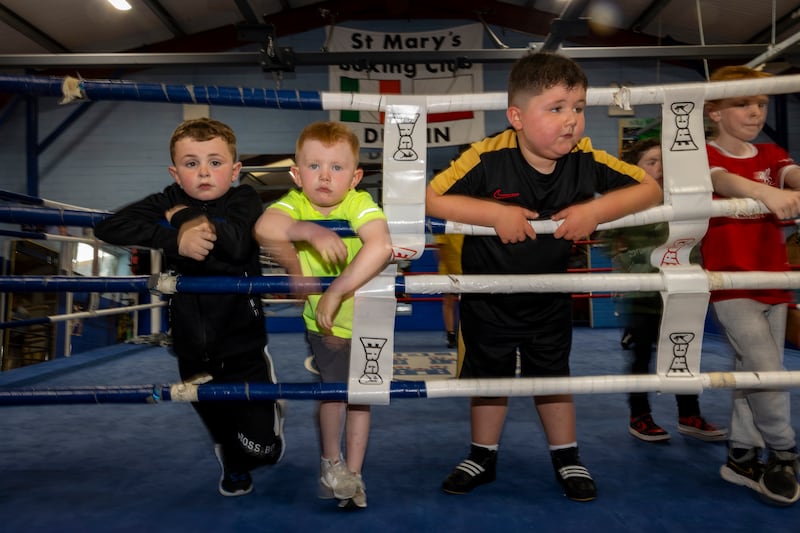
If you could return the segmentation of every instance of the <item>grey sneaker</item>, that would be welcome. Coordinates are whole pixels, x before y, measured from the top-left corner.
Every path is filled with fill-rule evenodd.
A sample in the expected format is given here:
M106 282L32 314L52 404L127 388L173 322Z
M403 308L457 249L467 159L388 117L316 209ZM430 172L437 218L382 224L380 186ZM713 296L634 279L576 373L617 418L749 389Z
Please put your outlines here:
M363 483L352 473L348 469L342 455L338 459L334 461L322 458L320 465L320 484L319 497L325 499L335 498L341 500L353 499L360 485L363 490Z
M797 479L797 464L798 456L796 448L788 451L770 450L768 459L763 476L759 482L761 493L773 503L780 505L790 505L800 500L800 486Z
M361 475L353 474L357 482L357 486L356 491L353 497L339 502L339 508L354 510L362 509L367 507L367 501L365 489L365 485L363 482Z

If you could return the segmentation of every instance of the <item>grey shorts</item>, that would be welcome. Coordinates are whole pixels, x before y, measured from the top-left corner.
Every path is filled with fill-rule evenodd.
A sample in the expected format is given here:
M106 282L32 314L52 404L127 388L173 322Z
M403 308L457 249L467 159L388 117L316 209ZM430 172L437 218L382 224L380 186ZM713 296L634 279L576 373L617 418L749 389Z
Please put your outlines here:
M318 368L320 372L322 382L331 383L346 383L349 378L349 365L350 359L351 339L346 339L329 335L322 335L312 332L308 332L307 337Z

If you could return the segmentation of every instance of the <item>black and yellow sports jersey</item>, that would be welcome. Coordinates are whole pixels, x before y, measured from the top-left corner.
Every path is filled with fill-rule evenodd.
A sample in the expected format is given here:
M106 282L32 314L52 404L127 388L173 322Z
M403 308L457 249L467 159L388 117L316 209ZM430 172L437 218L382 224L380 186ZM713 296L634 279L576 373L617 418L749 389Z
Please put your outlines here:
M581 139L571 152L557 160L554 171L548 175L538 172L525 160L518 146L516 133L511 128L472 145L431 181L430 187L439 194L457 194L523 206L539 213L541 219L547 219L565 207L594 198L598 194L640 182L646 174L641 168L623 162L602 151L593 149L589 138ZM480 352L490 350L488 344L494 344L497 350L502 350L499 345L527 339L544 324L554 327L553 319L564 328L571 328L570 294L462 294L462 331L481 345ZM520 243L503 244L497 236L465 236L462 252L462 273L487 275L560 273L566 271L573 243L546 233ZM568 351L570 334L562 329L552 340ZM555 363L554 373L562 373L559 363Z
M541 219L549 219L553 214L566 207L592 198L597 194L636 183L642 180L645 174L641 168L623 162L602 151L593 149L589 138L582 138L572 152L558 160L552 174L541 174L528 164L518 147L516 132L508 129L472 145L445 170L434 177L430 184L438 194L459 194L523 206L539 213ZM573 242L556 239L549 235L541 235L536 239L506 246L496 237L466 237L463 250L462 263L464 274L532 274L565 272Z

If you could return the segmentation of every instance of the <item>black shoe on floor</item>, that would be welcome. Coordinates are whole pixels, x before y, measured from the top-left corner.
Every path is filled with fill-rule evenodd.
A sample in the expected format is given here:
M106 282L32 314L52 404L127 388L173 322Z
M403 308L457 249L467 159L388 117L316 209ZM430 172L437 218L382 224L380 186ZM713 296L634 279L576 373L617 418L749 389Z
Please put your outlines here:
M472 446L472 450L469 457L465 460L458 464L455 468L442 483L442 489L446 492L452 494L464 494L469 492L479 485L489 483L495 480L496 476L496 472L497 452L483 448L476 454L476 446Z
M447 348L455 348L458 346L457 337L455 333L456 332L447 332L446 336L447 340Z
M577 447L551 451L551 457L557 480L563 489L565 494L569 499L582 502L594 500L597 495L596 486L589 472L581 462L579 456Z
M636 417L630 417L629 424L629 431L631 435L641 440L649 442L662 442L670 439L669 433L654 422L650 413L646 413Z
M770 450L764 473L759 483L763 495L772 503L780 505L792 505L800 499L800 488L797 477L797 466L798 454L796 449L782 451Z
M720 474L723 479L731 483L749 488L758 493L763 493L762 489L760 485L764 472L764 465L761 459L761 448L756 448L746 449L736 448L730 450L728 456L726 463L720 468Z
M253 491L253 487L252 477L249 472L238 473L229 471L225 466L223 457L222 446L218 444L214 448L215 454L218 460L222 470L218 488L220 494L231 497L245 495Z

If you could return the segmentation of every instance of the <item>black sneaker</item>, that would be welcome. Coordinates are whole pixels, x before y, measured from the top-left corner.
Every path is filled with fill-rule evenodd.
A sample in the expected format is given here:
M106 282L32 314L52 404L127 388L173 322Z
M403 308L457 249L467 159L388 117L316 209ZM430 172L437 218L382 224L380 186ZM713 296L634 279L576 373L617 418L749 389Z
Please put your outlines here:
M596 486L589 472L581 462L579 456L577 447L551 451L551 456L556 478L563 489L565 494L569 499L582 502L594 500L597 495Z
M469 492L479 485L489 483L495 480L496 476L497 451L487 450L488 454L475 451L476 446L472 446L472 450L469 457L458 465L455 468L442 483L442 488L446 493L455 494L464 494ZM483 455L483 459L479 458Z
M217 443L214 448L215 454L218 460L222 470L218 490L224 496L240 496L252 492L253 488L253 484L251 476L248 472L238 473L229 471L225 468L223 459L222 446Z
M797 478L797 461L798 457L797 449L784 451L770 450L767 463L759 484L762 493L769 501L781 505L791 505L800 499L800 489Z
M668 432L654 422L650 413L645 414L637 417L631 417L629 423L629 431L631 435L641 440L649 442L657 442L669 440L670 436Z
M446 336L447 340L447 348L455 348L458 346L457 337L455 333L456 332L447 332Z
M720 474L723 479L731 483L749 488L759 493L763 493L760 483L764 473L764 465L760 458L761 453L761 449L757 448L750 449L730 449L726 463L720 469Z

